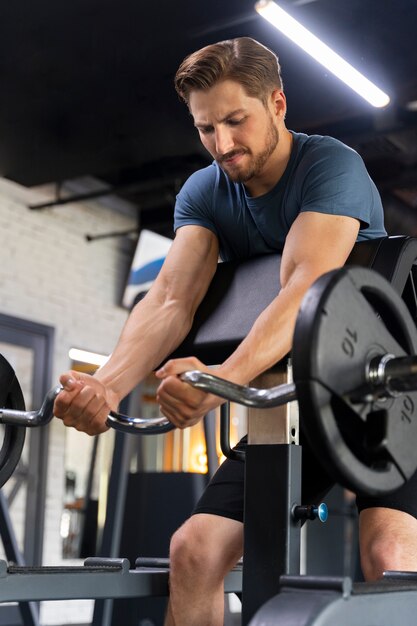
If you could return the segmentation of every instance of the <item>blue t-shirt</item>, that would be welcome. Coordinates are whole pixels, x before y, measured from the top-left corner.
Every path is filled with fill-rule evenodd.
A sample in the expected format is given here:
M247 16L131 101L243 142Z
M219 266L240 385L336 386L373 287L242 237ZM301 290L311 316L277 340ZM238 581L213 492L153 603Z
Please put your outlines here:
M174 216L174 230L185 225L200 225L213 231L218 237L222 260L242 259L274 252L282 252L286 237L292 224L300 212L309 211L354 217L361 221L358 241L385 236L382 203L378 192L366 169L362 159L355 151L334 138L292 132L294 141L290 158L284 173L273 189L264 195L253 198L247 195L243 184L232 182L216 162L192 174L186 182L177 197Z

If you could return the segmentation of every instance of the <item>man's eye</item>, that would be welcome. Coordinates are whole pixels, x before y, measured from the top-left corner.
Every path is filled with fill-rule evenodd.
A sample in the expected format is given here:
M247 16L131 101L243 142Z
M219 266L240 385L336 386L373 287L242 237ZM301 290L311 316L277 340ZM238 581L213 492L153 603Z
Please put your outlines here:
M228 120L228 124L232 126L236 126L242 123L243 121L243 119L237 119L239 120L232 119L230 120Z

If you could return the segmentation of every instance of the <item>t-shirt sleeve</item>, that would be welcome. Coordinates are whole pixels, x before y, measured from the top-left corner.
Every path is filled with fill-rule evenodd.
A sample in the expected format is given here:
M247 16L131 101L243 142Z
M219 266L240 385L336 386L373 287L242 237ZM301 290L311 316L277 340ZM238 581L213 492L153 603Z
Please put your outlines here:
M217 174L215 166L208 166L192 174L184 184L176 198L174 213L174 231L183 226L188 225L197 225L202 226L211 230L217 235L217 230L214 222L213 211L213 197Z
M362 228L370 225L372 212L376 203L379 199L375 186L370 178L363 161L358 153L336 140L332 140L325 145L318 145L311 151L299 171L300 176L299 185L301 212L309 211L354 217L360 220Z

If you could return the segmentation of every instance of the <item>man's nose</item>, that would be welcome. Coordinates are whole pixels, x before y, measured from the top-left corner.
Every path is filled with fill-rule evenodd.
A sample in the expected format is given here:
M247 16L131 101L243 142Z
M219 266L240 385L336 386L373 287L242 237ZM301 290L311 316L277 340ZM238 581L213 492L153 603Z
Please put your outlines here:
M223 127L216 130L215 136L216 146L216 153L219 155L224 155L233 150L234 146L234 141L232 133L230 129Z

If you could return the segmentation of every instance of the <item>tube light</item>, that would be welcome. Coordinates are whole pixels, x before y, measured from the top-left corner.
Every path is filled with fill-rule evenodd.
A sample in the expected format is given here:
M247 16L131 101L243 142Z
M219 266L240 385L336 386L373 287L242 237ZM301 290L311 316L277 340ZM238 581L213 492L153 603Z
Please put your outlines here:
M71 348L69 351L69 357L72 361L76 361L93 365L101 366L105 364L110 357L104 355L75 348Z
M370 81L340 56L275 3L271 0L259 0L255 5L256 11L264 18L309 54L372 105L379 108L385 107L390 101L390 97Z

